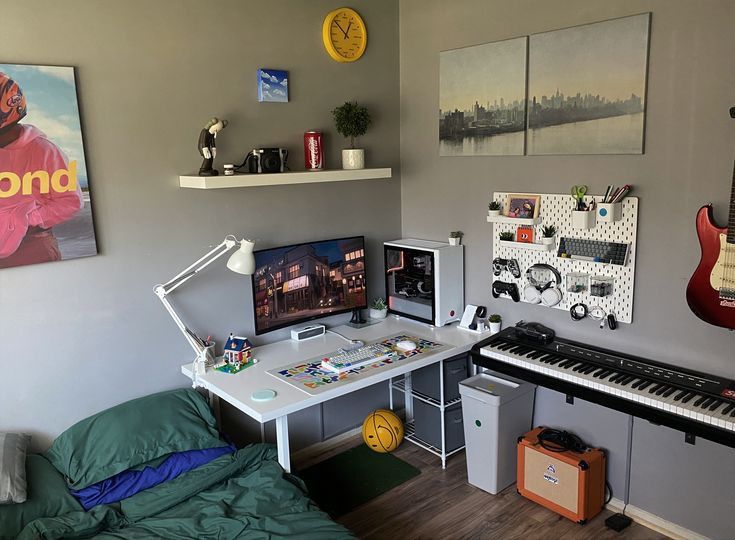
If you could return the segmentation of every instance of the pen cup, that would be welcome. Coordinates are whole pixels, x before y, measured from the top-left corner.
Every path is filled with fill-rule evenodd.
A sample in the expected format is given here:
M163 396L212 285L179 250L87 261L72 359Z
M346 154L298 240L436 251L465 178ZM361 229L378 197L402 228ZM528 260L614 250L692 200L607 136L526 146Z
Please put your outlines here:
M597 213L594 211L584 211L572 210L572 227L578 229L589 229L595 227L596 223L596 217Z
M598 203L597 218L600 222L610 222L619 221L622 216L622 203L618 202L619 203Z

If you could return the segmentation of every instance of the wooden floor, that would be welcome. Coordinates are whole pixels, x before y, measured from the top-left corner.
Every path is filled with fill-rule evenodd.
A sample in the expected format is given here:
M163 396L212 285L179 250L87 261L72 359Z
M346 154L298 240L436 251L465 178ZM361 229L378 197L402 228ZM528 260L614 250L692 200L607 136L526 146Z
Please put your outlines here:
M495 496L467 484L465 452L449 457L446 470L442 470L439 458L408 442L404 442L394 455L421 469L420 475L337 519L361 539L504 539L545 540L568 539L663 539L667 537L634 523L620 534L606 528L603 521L613 512L605 510L584 526L578 525L518 495L514 485ZM353 447L362 441L358 435L345 441L314 459L295 463L297 470Z

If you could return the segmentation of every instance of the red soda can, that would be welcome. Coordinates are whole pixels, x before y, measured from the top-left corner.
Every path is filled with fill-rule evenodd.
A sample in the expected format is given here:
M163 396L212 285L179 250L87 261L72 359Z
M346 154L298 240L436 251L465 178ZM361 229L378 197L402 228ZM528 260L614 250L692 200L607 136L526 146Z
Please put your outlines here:
M315 131L309 131L304 134L304 144L305 164L306 170L319 170L323 169L324 154L323 145L322 133Z

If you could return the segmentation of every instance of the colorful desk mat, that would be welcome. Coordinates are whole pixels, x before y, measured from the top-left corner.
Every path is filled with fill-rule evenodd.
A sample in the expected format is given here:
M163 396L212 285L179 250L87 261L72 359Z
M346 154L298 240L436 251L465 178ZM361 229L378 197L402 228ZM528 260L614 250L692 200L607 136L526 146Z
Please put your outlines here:
M386 369L409 358L429 352L436 352L447 349L448 345L404 334L398 334L378 342L390 347L394 347L396 343L402 340L412 340L419 346L412 351L406 352L396 350L397 355L391 358L360 366L340 374L335 373L322 369L321 364L322 356L294 364L287 367L269 370L269 374L309 394L314 395L346 383L354 381L360 377Z

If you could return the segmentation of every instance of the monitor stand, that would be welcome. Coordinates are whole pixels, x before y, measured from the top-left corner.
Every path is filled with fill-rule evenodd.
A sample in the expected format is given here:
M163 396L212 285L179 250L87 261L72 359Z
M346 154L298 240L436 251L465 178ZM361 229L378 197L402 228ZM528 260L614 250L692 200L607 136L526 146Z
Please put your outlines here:
M362 318L361 311L360 309L353 309L352 313L352 317L350 321L345 325L355 328L360 328L376 324L382 321L370 319L366 320Z
M366 322L362 317L360 308L356 308L352 310L352 317L350 321L351 324L359 325L361 324L365 324Z

